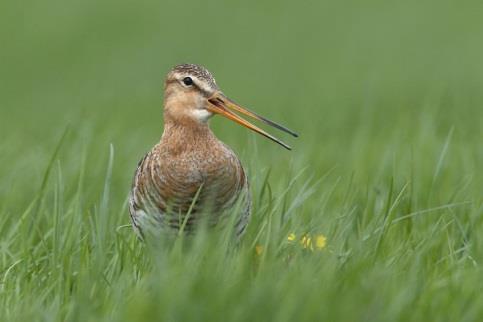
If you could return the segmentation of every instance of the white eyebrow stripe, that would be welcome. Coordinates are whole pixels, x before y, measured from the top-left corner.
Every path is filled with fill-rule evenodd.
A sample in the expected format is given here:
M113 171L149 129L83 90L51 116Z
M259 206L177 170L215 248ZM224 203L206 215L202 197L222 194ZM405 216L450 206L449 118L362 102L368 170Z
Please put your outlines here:
M213 88L205 81L194 75L192 75L184 73L175 72L175 75L174 73L175 78L182 82L185 77L190 77L193 81L196 86L201 90L206 93L211 93L213 92Z
M207 83L201 80L198 77L194 76L196 77L192 77L196 86L197 86L203 91L208 93L212 92L212 88L206 84Z

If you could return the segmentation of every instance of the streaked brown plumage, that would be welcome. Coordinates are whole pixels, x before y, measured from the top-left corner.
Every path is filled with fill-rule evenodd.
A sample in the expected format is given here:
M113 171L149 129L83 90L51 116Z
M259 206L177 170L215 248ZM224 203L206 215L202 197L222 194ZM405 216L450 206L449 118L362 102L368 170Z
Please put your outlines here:
M216 138L208 125L208 119L214 114L220 114L267 137L289 149L287 145L233 113L230 108L296 136L294 132L243 108L227 98L219 89L212 75L203 67L191 64L183 64L175 67L168 73L165 83L164 108L164 131L159 143L140 161L134 177L129 203L133 227L142 236L147 230L160 231L178 231L186 219L185 231L192 231L200 220L202 215L207 214L203 218L211 225L217 225L229 215L237 216L234 221L236 234L241 236L249 220L251 204L248 181L244 169L234 152L227 146Z

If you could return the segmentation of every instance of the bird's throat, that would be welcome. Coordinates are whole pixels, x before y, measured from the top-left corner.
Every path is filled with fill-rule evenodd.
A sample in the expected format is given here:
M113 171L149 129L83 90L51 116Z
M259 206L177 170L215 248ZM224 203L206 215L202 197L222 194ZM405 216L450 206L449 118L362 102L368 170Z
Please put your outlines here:
M198 122L188 119L177 120L173 121L174 120L165 119L163 134L161 140L160 145L170 151L170 153L177 154L191 150L205 149L208 150L215 147L219 144L218 140L209 127L208 122Z

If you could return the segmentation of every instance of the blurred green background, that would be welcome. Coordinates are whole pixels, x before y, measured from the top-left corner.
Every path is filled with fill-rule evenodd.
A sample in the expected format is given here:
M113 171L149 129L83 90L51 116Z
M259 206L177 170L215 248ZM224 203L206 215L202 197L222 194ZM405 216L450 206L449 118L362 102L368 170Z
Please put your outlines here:
M136 288L113 273L109 285L114 289L99 296L95 308L88 308L93 295L86 295L86 303L64 289L64 294L47 286L72 273L67 264L59 275L50 275L55 263L45 264L38 258L51 258L52 248L35 249L41 237L28 238L30 230L18 227L30 222L38 224L38 235L49 239L56 224L50 215L82 216L78 243L72 242L72 251L86 250L83 257L96 252L96 240L89 241L88 224L102 203L110 143L115 148L107 213L114 226L104 235L112 250L108 258L128 257L110 237L117 226L129 224L125 203L136 163L158 140L162 132L162 95L164 75L177 63L198 63L210 69L224 93L244 105L301 133L297 140L285 138L295 149L290 152L224 119L214 118L211 123L216 135L238 152L252 179L255 198L261 197L259 209L263 209L263 181L268 172L275 200L298 173L294 190L305 191L305 183L325 179L305 196L287 195L280 213L290 207L296 218L279 232L278 241L289 229L322 229L333 247L324 259L333 270L311 268L300 274L307 276L303 283L293 276L282 285L309 285L322 271L326 276L319 285L327 297L306 310L301 319L313 320L322 304L327 318L346 318L372 321L431 317L435 310L461 321L475 319L483 309L475 303L480 264L467 272L451 266L455 274L472 276L461 293L439 287L445 283L422 274L421 278L435 284L434 293L448 295L434 304L431 292L423 302L400 300L418 292L419 279L406 282L392 278L384 292L376 287L400 256L417 271L430 267L449 254L463 256L465 270L468 257L478 263L483 259L482 222L483 152L483 7L478 1L202 1L1 1L0 8L0 230L2 234L3 313L12 318L39 314L44 306L51 309L39 318L51 321L82 316L83 321L105 319L112 314L109 297ZM441 249L427 258L416 245L412 254L405 253L412 227L394 231L386 251L373 266L364 261L381 247L359 245L387 221L378 211L386 203L400 215L446 205L467 205L414 224L414 246L431 234L438 217L451 216L441 227L459 227L450 233L441 228L437 243ZM278 309L276 303L293 303L269 291L277 282L267 269L267 282L259 284L257 295L276 301L253 303L255 295L240 298L240 321L259 311L261 321L270 319ZM339 259L351 251L359 254L347 274L359 282L367 275L369 285L354 283L353 288L337 287L329 273L339 271ZM183 316L183 293L165 311L134 302L131 312L144 312L146 317L166 317L165 312L179 312L168 319L175 320ZM264 232L263 217L256 215L244 247L250 248ZM45 192L39 193L48 164L65 129L69 129L54 163ZM220 290L217 279L200 277L207 295ZM216 319L217 302L199 318ZM274 273L286 274L273 257L269 262ZM101 287L94 280L85 279L93 294ZM29 311L18 301L30 293ZM304 289L294 286L293 298L304 296ZM460 295L461 303L451 306L451 293ZM418 304L426 308L413 312L401 312ZM392 272L403 275L410 270L404 265ZM375 304L383 292L388 306ZM70 208L78 196L83 204L74 210ZM153 269L147 268L137 273L140 280ZM23 260L21 273L10 267ZM187 311L196 315L196 301L185 300L195 308ZM65 200L65 209L59 212L57 200ZM137 246L128 229L123 236ZM42 277L47 281L41 287L33 282ZM227 274L225 279L235 281L241 276ZM328 298L341 296L341 303L332 303ZM362 296L373 304L356 303ZM44 201L36 208L39 194ZM353 314L343 309L352 305ZM463 308L472 314L462 316ZM465 284L457 279L455 287Z
M212 122L218 136L243 155L251 143L260 146L261 165L282 165L290 160L301 160L298 166L310 166L312 172L338 165L350 171L361 162L376 160L400 146L422 154L425 142L443 141L454 125L457 140L482 142L482 111L483 55L481 7L466 3L417 1L404 3L312 1L297 4L290 1L269 2L87 1L50 1L44 2L4 1L1 5L0 95L1 99L0 122L3 157L29 173L28 184L41 176L46 160L68 123L74 135L89 151L89 159L98 164L112 141L117 152L120 182L126 183L138 158L155 143L162 132L162 90L165 73L176 63L191 62L206 65L227 95L261 113L301 132L301 139L293 142L295 150L290 154L227 121L216 119ZM11 176L12 168L2 166L2 176ZM377 171L378 164L373 162L364 171ZM13 180L23 180L15 174Z

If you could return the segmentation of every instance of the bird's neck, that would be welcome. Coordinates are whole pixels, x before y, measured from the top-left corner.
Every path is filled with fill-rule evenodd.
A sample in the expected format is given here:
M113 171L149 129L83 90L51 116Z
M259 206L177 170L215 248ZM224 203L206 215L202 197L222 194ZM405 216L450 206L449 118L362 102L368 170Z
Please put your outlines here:
M188 150L204 148L208 149L216 146L219 142L209 127L207 122L199 122L195 120L186 119L180 120L173 120L169 118L166 118L164 124L164 129L160 144L164 148L175 154L178 154Z

